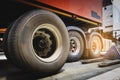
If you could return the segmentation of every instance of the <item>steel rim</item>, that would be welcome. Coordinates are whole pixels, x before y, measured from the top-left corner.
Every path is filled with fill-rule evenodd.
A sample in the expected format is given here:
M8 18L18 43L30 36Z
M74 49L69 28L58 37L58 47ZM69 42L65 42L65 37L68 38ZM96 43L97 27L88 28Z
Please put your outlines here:
M93 36L91 42L91 50L93 54L98 55L100 53L101 47L101 41L99 37L97 36Z
M62 37L59 31L56 26L55 26L51 24L42 24L38 26L34 31L32 37L31 44L33 47L33 49L35 56L44 62L51 62L55 60L60 56L62 49Z
M78 38L76 37L70 37L70 53L73 55L75 55L80 52L80 42Z

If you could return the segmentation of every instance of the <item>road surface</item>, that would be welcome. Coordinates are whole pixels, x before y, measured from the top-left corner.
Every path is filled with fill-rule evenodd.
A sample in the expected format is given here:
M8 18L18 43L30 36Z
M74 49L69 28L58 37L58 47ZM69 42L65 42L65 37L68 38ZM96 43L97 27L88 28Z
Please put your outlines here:
M98 66L99 65L97 64L101 62L87 64L81 64L81 62L80 61L71 63L66 63L61 70L57 73L52 75L48 75L46 76L43 74L39 74L37 75L31 74L20 69L19 69L11 64L10 63L9 61L5 60L0 60L0 80L84 80L92 78L101 74L106 73L106 72L120 67L120 64L115 65L103 68L99 68Z

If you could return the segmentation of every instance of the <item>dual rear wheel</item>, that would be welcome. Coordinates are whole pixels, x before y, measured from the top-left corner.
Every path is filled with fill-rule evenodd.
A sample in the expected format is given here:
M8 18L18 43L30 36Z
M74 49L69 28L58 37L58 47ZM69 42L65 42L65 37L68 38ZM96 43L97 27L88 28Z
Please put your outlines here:
M86 42L85 38L81 30L78 28L74 26L69 26L68 29L70 40L70 47L69 51L68 60L69 61L71 62L80 60L84 55L85 57L83 58L96 58L101 57L100 51L101 53L103 46L103 42L102 37L99 33L95 32L93 32L89 35L90 37L88 42ZM85 47L88 46L89 46L88 49L91 50L87 53L84 53L88 51L85 51ZM87 45L84 43L89 43Z

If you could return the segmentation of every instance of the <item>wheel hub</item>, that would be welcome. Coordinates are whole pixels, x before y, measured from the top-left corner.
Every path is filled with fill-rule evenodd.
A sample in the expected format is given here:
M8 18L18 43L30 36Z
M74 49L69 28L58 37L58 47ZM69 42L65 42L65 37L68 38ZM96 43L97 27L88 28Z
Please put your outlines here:
M44 49L45 47L46 49L46 41L43 39L39 41L39 47Z
M50 35L46 33L43 31L38 30L35 34L34 36L33 43L34 48L38 56L39 55L41 57L46 57L49 52L50 52L52 43L50 39Z
M91 44L91 50L93 55L99 55L99 54L101 50L101 41L99 36L94 35L93 37L92 35Z
M92 44L92 50L95 51L97 49L96 44L94 41Z
M70 42L70 50L71 52L75 52L76 50L77 44L76 46L76 41L73 39L71 39Z

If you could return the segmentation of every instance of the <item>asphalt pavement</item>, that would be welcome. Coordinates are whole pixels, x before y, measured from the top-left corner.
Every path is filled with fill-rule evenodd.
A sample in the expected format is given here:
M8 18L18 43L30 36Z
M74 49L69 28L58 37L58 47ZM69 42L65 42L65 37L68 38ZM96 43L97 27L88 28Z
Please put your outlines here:
M96 65L101 62L86 64L81 64L81 62L80 61L72 63L66 63L62 69L57 73L52 75L45 76L44 74L40 74L36 75L29 73L18 68L11 64L9 61L5 60L0 60L0 80L85 80L99 75L107 72L108 71L115 69L119 67L120 67L120 64L115 65L103 68L100 68Z
M120 80L120 68L117 68L115 69L102 74L96 76L89 79L87 80Z
M111 76L112 74L114 80L115 79L120 77L118 76L120 72L120 64L118 64L107 67L102 68L98 67L98 65L100 62L91 63L87 64L82 64L81 61L69 63L66 63L61 70L57 73L52 75L38 74L39 75L32 74L28 72L22 70L13 65L6 59L4 59L5 55L3 58L3 59L0 60L0 80L88 80L86 79L93 80L103 80L103 79L99 79L101 78L105 78L104 79L105 80L110 80L106 78L110 76ZM107 73L108 76L102 76L102 74L106 74ZM113 70L114 73L113 74L108 72L112 71ZM115 76L115 72L118 71L117 75L118 74L118 75Z

